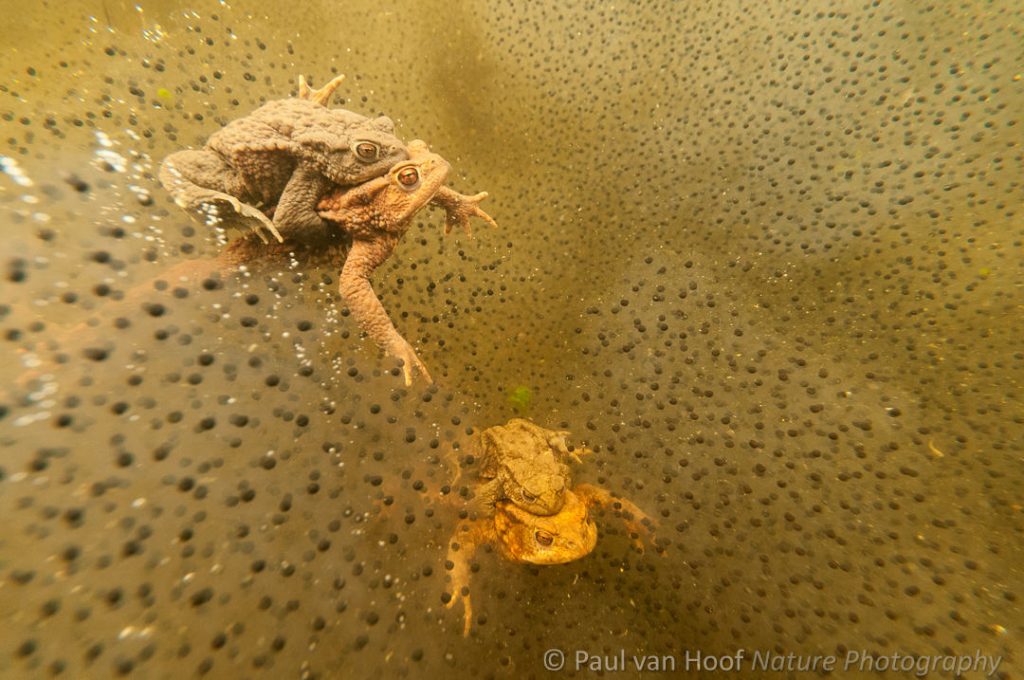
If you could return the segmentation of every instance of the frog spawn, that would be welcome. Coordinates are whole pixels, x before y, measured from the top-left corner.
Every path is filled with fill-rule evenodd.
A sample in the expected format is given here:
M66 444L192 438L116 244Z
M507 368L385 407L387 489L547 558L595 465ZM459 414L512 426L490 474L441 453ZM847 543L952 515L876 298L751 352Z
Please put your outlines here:
M867 650L1004 654L1001 674L1016 675L1020 544L1020 353L1007 321L1019 304L1020 81L1010 62L1020 10L1007 5L954 16L938 5L899 15L880 6L611 10L474 8L473 30L444 31L463 9L421 7L400 18L345 8L315 20L292 7L306 41L290 41L267 19L211 5L133 39L137 17L111 16L120 33L108 35L100 22L44 16L55 37L5 63L4 152L34 185L0 177L9 251L3 324L8 346L68 355L53 373L60 388L31 403L6 400L0 502L10 530L1 548L7 660L21 675L301 673L329 677L340 662L389 663L381 673L433 677L454 667L468 676L533 672L542 649L640 647L664 654L774 646L797 653ZM455 183L488 188L502 231L444 243L438 218L422 217L374 284L440 384L424 392L400 389L394 368L361 343L334 294L333 271L289 271L237 280L172 281L129 309L106 311L168 263L217 251L212 234L184 220L155 182L146 160L203 140L210 130L295 87L293 61L321 78L335 64L349 75L346 106L403 120L402 138L424 137L463 174ZM507 565L491 553L477 557L473 637L462 643L459 618L442 607L449 517L431 502L450 480L444 449L454 447L466 468L468 431L508 420L507 392L521 384L535 395L529 416L574 434L595 450L588 475L658 516L664 557L636 555L614 522L599 519L602 539L587 561L544 569ZM45 345L64 323L93 319L99 334L80 351ZM99 130L129 162L124 173L92 164ZM344 63L335 62L339 26L357 26L361 35L400 36L400 41L353 41ZM19 417L46 412L44 419L16 427Z

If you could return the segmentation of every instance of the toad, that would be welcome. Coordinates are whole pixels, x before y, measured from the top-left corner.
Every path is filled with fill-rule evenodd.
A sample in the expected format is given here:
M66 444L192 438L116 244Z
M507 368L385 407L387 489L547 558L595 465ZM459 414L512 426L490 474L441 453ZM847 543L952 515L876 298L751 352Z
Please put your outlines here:
M504 425L491 427L483 431L477 440L475 449L481 465L479 476L484 482L474 490L476 507L489 515L499 500L507 500L533 515L553 515L562 508L565 493L571 483L569 467L565 462L570 458L581 463L579 455L590 453L587 449L570 452L566 443L567 432L554 431L543 428L525 419L514 418Z
M204 215L210 222L242 218L265 243L264 229L282 243L286 235L302 239L321 235L326 226L315 206L333 185L352 186L383 175L396 163L409 157L405 146L394 134L394 122L384 116L371 119L345 109L329 109L327 103L344 77L340 75L315 91L299 76L299 97L271 101L213 134L202 149L183 150L169 155L160 166L159 179L181 208ZM237 215L223 212L226 205Z
M412 216L429 202L446 210L446 233L456 224L468 234L470 217L479 217L495 227L495 221L477 205L487 196L486 191L467 197L443 185L451 166L442 158L428 151L425 142L416 140L408 144L410 160L398 164L385 175L350 189L333 193L323 199L318 206L320 216L340 226L352 240L340 277L340 292L360 326L375 343L387 353L402 360L405 385L411 385L413 370L419 371L429 384L433 380L414 350L395 328L372 288L369 277L392 253L409 226Z
M652 524L652 520L630 501L616 497L604 489L588 484L580 484L564 493L564 501L560 511L552 515L541 516L530 513L509 500L498 501L491 516L460 521L450 541L446 561L450 565L451 593L445 607L452 608L460 599L464 606L463 636L468 636L472 622L472 610L469 586L471 562L478 547L489 544L496 546L498 553L508 561L525 564L546 565L564 564L585 557L595 548L598 531L589 510L596 507L613 511L623 521L635 546L643 553L645 538L651 540L646 524Z

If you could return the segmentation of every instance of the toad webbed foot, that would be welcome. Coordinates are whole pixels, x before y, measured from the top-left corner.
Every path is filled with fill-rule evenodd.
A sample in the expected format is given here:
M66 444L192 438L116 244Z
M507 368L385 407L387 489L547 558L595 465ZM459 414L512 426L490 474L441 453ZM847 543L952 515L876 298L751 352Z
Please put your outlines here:
M427 369L410 344L401 337L389 348L388 353L402 361L402 368L405 386L411 386L414 370L420 373L426 380L428 384L432 384L433 381Z
M271 219L266 216L262 211L254 206L243 203L236 198L227 195L228 201L239 215L256 221L250 224L252 229L261 240L265 243L269 243L269 241L261 229L267 229L279 243L283 243L284 239Z
M568 451L566 455L576 463L579 464L583 464L583 457L593 455L593 451L591 449L584 447L576 448L572 451Z
M228 204L235 213L249 221L249 225L264 242L269 242L261 229L267 229L281 243L283 239L272 221L258 208L243 202L233 193L238 193L240 181L235 172L220 156L206 149L198 150L185 150L169 155L162 164L159 171L159 181L171 195L178 206L193 213L200 213L210 222L220 222L231 218L221 213L220 205Z
M232 218L223 216L217 206L224 203L228 204L235 213L245 219L247 224L264 243L270 243L263 230L269 231L279 242L283 242L283 238L274 224L262 211L254 206L244 203L237 198L228 194L211 190L207 190L197 187L195 191L191 191L186 195L176 197L176 203L187 210L194 211L204 215L208 223L218 223Z
M583 464L583 457L593 455L593 451L585 447L573 447L571 450L568 443L568 438L571 433L567 431L554 431L550 433L548 440L549 446L563 456L570 459L577 464Z
M471 629L472 617L472 609L471 600L468 588L468 584L462 585L457 585L453 580L452 587L453 591L449 600L445 605L446 608L451 609L461 600L464 608L464 619L462 635L467 638Z
M332 95L345 78L343 74L335 77L319 89L314 90L308 84L304 76L300 74L298 80L299 98L309 100L326 107L328 104Z

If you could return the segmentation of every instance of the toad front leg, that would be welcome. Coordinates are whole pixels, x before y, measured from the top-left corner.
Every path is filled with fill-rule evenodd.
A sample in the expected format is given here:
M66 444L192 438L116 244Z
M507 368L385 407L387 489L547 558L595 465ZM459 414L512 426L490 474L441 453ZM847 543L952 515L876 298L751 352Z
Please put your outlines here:
M454 226L459 226L468 237L472 237L470 222L470 218L475 216L483 219L493 227L497 227L497 223L486 212L479 208L479 203L488 196L488 192L481 192L471 196L464 195L442 185L431 201L432 205L442 207L446 213L445 233L449 234Z
M430 375L412 347L399 333L392 323L370 284L369 277L375 269L391 255L398 241L397 237L383 234L371 239L354 238L352 247L348 255L340 277L340 292L359 325L375 343L389 354L402 360L404 380L407 386L412 384L413 369L419 371L429 383L433 383Z
M497 502L505 496L504 489L504 482L497 478L478 485L473 491L474 495L470 505L471 510L486 516L492 516Z
M331 182L314 168L300 163L294 171L282 192L274 212L274 223L279 231L297 240L303 240L307 237L322 235L326 228L326 223L317 212L317 204L332 186Z
M589 506L597 505L605 509L614 511L622 520L630 534L631 540L641 553L645 550L644 539L651 543L652 532L647 525L654 526L654 520L644 513L638 506L623 498L615 496L603 488L588 484L579 484L572 490Z

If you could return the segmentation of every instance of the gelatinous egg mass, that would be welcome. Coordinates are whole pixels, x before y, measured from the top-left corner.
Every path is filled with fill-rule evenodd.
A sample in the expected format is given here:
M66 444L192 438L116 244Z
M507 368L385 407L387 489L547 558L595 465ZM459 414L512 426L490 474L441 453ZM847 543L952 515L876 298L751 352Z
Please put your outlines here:
M13 678L546 677L545 650L560 649L573 676L577 649L591 655L721 656L747 650L740 677L790 677L751 669L752 652L839 657L833 677L873 676L878 666L843 668L847 656L1000 657L999 668L972 666L963 677L1019 677L1024 529L1024 349L1021 344L1024 138L1020 3L470 3L199 3L8 3L0 74L0 219L3 225L0 373L0 675ZM499 223L445 236L441 211L422 211L372 283L390 317L437 382L404 387L400 366L361 334L337 288L347 245L221 270L209 263L239 231L221 204L190 218L156 181L159 162L271 100L297 95L299 74L317 88L339 73L347 76L329 106L392 119L401 140L423 139L453 166L446 183L463 194L490 193L483 206ZM557 567L514 564L485 549L472 557L472 633L463 639L463 605L452 607L447 556L460 513L478 488L477 432L521 414L593 451L571 475L629 499L658 522L643 554L611 509L592 512L600 537L587 557Z

